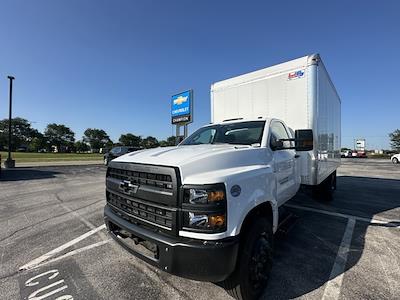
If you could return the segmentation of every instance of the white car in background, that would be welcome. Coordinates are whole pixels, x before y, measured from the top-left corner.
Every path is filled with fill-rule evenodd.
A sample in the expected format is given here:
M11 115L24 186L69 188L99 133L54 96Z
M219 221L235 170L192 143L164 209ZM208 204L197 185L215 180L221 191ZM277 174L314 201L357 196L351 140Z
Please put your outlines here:
M400 161L400 154L396 154L392 156L391 155L391 160L393 164L398 164Z

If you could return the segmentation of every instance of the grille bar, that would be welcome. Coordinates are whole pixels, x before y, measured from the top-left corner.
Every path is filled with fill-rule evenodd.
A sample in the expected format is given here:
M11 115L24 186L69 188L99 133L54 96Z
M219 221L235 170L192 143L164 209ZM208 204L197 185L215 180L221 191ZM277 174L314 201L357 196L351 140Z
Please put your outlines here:
M171 175L160 174L127 170L113 168L109 168L108 172L108 176L112 178L123 180L129 180L135 184L139 184L143 186L155 187L167 190L172 190L173 188L172 178Z
M178 168L167 166L162 166L125 162L121 162L111 161L107 170L106 181L106 189L107 203L114 212L128 221L136 225L141 225L160 232L171 235L178 235L178 217L177 212L179 205L179 197L180 177Z
M110 205L116 208L126 215L128 221L132 222L132 223L138 220L164 229L171 230L173 229L174 210L166 208L160 206L156 206L149 203L143 203L143 201L138 201L133 198L129 198L124 195L124 197L116 193L108 191L107 194L107 200Z

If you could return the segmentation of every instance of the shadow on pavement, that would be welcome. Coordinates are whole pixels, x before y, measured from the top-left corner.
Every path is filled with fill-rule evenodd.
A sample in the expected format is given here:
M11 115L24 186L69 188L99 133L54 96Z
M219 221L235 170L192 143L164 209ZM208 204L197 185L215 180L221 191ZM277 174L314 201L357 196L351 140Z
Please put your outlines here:
M296 222L286 234L278 234L276 238L274 263L269 282L261 299L292 299L306 295L314 299L322 298L324 291L323 286L329 281L334 263L345 232L348 219L299 209L290 209L296 216ZM295 205L367 218L377 217L389 221L384 224L371 224L357 220L353 233L344 272L351 270L359 261L364 252L366 235L369 226L386 227L385 231L380 233L384 235L391 230L397 230L392 228L400 225L400 180L386 179L378 179L365 177L340 176L338 180L338 188L332 202L317 202L304 193L299 193L290 203ZM355 283L346 283L353 288L342 290L347 298L362 297L371 297L371 290L376 296L385 298L385 292L389 291L384 277L371 285L367 276L361 275L363 279ZM374 274L382 274L381 265L371 263L369 267ZM386 237L386 242L396 249L398 241ZM380 250L371 250L371 245L366 256L376 257ZM335 277L341 275L335 273Z
M32 168L16 168L12 169L2 169L1 171L0 182L5 181L15 181L30 180L43 179L50 178L54 178L56 174L59 174L59 172L50 170L43 170Z

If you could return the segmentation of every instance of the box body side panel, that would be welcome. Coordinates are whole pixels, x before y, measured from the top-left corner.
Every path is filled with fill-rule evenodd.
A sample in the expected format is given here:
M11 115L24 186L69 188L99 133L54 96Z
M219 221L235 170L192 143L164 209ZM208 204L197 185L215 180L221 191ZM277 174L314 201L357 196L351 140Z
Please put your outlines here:
M321 61L318 66L318 73L317 82L318 86L317 93L317 120L316 125L317 139L318 143L316 144L317 156L317 180L316 184L320 183L339 167L340 163L341 131L341 101L330 79L324 64Z

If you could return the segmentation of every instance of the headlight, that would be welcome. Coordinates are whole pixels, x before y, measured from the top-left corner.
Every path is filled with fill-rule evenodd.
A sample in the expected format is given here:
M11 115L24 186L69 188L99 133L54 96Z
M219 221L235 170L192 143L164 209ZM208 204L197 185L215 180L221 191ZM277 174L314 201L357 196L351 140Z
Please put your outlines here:
M221 232L226 230L226 197L224 184L214 184L212 185L190 186L185 186L183 190L183 195L182 212L183 216L182 221L182 228L186 230L201 232L209 232L207 233Z
M188 223L190 227L204 229L214 229L223 227L225 224L225 215L219 214L210 214L210 215L202 213L188 212Z
M193 188L185 189L184 192L184 202L192 204L206 204L225 200L225 189L220 187L215 187L214 189L204 190L206 189Z
M217 213L195 212L184 212L183 225L183 229L191 231L200 232L211 233L222 232L226 230L226 214L222 212Z

